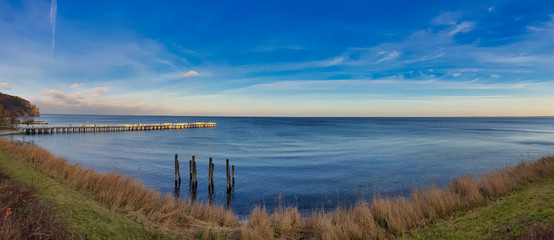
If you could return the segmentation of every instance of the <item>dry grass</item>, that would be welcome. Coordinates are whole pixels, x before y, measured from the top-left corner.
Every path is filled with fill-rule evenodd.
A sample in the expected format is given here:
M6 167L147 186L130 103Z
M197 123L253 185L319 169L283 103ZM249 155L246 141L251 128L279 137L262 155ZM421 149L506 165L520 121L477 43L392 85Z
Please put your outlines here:
M73 234L67 230L67 225L56 214L54 207L50 202L42 201L34 189L25 186L8 178L7 176L0 172L0 202L0 239L78 239L81 237Z
M415 228L424 226L437 220L458 212L478 207L483 205L524 187L528 184L545 180L554 176L554 157L546 157L530 163L523 162L516 166L506 168L494 173L485 172L483 176L479 178L464 176L453 179L446 189L431 188L425 190L415 189L409 197L375 197L369 205L362 201L355 206L347 209L339 208L329 213L318 211L314 212L310 218L297 218L297 212L293 211L284 212L280 210L270 215L263 209L257 208L252 212L250 221L243 226L242 235L247 239L375 239L392 238L403 234ZM298 219L295 227L282 228L288 225L289 219ZM536 228L539 234L549 231Z
M101 202L145 224L152 223L178 233L183 231L195 237L209 239L224 235L228 238L259 239L380 239L399 236L414 228L420 227L458 212L484 205L534 182L539 182L554 176L554 157L545 157L531 163L523 162L514 167L509 167L493 173L486 172L481 178L466 176L453 179L447 188L415 189L409 197L375 197L370 204L361 202L350 208L338 208L331 212L315 211L308 217L301 217L296 208L280 208L270 214L263 208L254 208L247 222L240 224L236 216L220 207L208 206L187 200L180 201L168 196L162 197L156 192L145 188L128 177L112 173L103 175L90 169L84 169L79 165L69 164L64 158L57 158L44 149L6 140L0 138L0 150L7 152L11 155L36 165L45 172L76 189L80 189L90 192Z
M118 212L122 213L135 220L148 226L153 225L163 230L168 230L185 237L196 236L200 234L205 235L207 229L212 236L225 235L238 235L239 222L236 216L222 207L209 206L195 201L187 200L179 200L167 195L163 197L156 191L144 188L141 183L135 181L128 177L116 173L102 174L90 169L84 169L81 165L68 163L66 159L53 156L50 152L37 146L0 139L0 149L17 158L33 164L46 173L76 190L82 190L90 193L98 201Z

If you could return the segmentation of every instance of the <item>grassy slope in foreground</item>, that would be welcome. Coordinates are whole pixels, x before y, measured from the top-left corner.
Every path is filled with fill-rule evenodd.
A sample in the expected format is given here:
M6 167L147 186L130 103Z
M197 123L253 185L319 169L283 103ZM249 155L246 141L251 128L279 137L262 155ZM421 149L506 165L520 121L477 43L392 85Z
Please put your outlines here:
M554 214L554 177L547 181L535 184L530 184L526 187L516 192L498 200L484 207L481 207L440 221L427 227L418 229L403 237L405 239L502 239L516 237L521 234L523 229L527 224L546 223L552 223Z
M51 201L58 205L59 213L68 223L74 232L82 234L87 238L92 239L133 239L156 238L169 238L159 231L151 229L144 229L142 225L124 216L113 211L93 200L93 198L81 192L77 192L66 185L60 183L51 177L41 171L35 169L28 163L22 162L11 157L0 151L0 168L7 174L14 179L28 185L32 186L39 192L42 197Z
M0 214L4 215L0 217L0 239L30 239L34 238L51 239L55 238L62 239L78 238L79 237L69 231L67 225L63 219L57 214L55 205L48 201L41 198L35 190L31 187L26 186L12 179L0 170L0 199Z

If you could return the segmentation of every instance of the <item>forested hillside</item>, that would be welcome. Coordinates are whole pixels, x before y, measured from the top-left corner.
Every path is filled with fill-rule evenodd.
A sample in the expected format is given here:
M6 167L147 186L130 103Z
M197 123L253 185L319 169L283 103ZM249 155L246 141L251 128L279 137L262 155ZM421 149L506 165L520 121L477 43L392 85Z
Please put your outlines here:
M29 101L19 97L0 93L0 117L39 117L39 109L34 105L29 102Z

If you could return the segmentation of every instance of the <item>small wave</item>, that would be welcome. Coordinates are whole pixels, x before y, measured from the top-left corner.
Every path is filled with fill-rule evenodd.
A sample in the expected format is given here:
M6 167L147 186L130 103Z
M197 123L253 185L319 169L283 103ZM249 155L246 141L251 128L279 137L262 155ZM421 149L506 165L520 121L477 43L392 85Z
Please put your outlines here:
M515 143L529 145L537 145L550 146L554 146L554 142L548 141L515 141Z

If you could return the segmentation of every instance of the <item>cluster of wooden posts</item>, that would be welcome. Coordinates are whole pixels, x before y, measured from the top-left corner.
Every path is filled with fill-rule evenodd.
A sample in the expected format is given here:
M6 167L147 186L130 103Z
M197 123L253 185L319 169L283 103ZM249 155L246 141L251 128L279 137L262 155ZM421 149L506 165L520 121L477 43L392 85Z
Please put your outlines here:
M189 160L189 184L193 192L196 192L198 185L198 181L196 164L196 160L194 154L191 160ZM235 169L234 165L230 166L229 163L229 159L226 159L226 169L227 193L231 193L234 187L235 183ZM214 164L212 158L209 158L209 170L208 185L209 195L213 194L214 190L214 179L213 181L214 173ZM178 154L175 154L175 187L178 188L181 183L181 178L179 168Z

